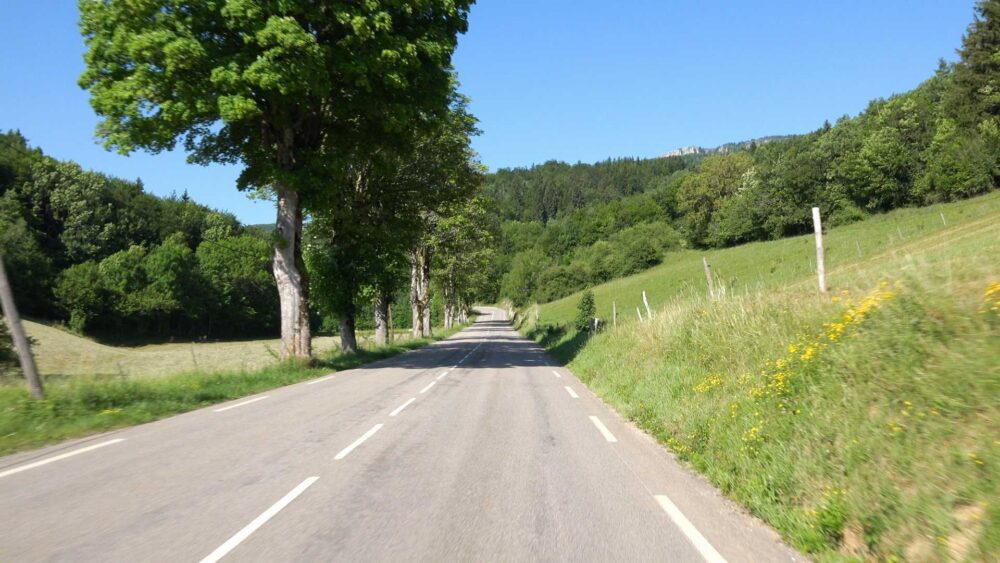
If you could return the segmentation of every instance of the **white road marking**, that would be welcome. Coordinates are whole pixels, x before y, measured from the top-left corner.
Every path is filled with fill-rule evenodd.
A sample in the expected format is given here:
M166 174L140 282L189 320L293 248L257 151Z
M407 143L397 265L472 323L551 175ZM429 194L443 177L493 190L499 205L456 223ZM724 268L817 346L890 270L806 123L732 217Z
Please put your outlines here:
M124 441L124 438L118 438L96 444L37 461L29 464L9 469L0 473L1 478L38 467L57 461L110 445Z
M554 370L552 370L553 375L558 378L561 378L561 375L557 372Z
M306 382L306 385L311 385L327 381L332 379L336 376L335 375L331 375L324 377Z
M589 418L598 429L604 437L608 442L617 442L616 438L602 422L597 416L590 416Z
M392 411L389 416L394 417L407 407L409 405L417 399L415 398L411 398L407 401Z
M458 362L454 367L456 368L466 361L465 360L475 352L483 343L484 342L480 342L477 346Z
M654 495L655 498L674 523L681 530L704 559L707 563L726 563L726 561L704 537L672 502L666 495Z
M255 531L262 526L319 479L318 475L306 479L286 495L225 542L209 555L202 559L200 563L215 563L224 557Z
M435 379L439 380L448 375L448 371L446 371L442 373Z
M340 460L347 456L355 449L381 429L384 425L380 423L376 425L368 431L352 444L342 450L335 456L334 460Z
M232 405L214 410L214 412L222 412L247 405L267 398L270 396L262 396Z
M431 381L428 385L423 388L419 393L423 394L429 390L435 385L436 381Z
M565 386L566 391L568 392L571 397L575 399L579 398L579 397L575 391L570 387L569 386Z

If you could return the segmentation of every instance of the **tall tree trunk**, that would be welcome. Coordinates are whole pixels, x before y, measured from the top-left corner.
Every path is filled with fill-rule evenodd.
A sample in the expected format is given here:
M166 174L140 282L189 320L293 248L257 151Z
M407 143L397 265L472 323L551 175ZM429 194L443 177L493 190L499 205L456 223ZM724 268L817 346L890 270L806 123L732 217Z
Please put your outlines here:
M411 255L411 303L413 318L413 326L412 333L414 337L428 337L432 335L430 302L431 292L431 251L429 246L421 244Z
M410 300L412 317L411 330L412 337L416 338L422 335L423 312L421 306L420 296L419 255L419 251L414 251L411 255L411 281Z
M432 336L432 327L430 302L431 296L431 262L432 254L429 246L425 245L421 247L422 256L421 265L421 304L423 311L422 336L427 337Z
M351 305L342 313L340 319L340 331L341 347L343 352L351 354L356 353L358 348L355 327L355 307Z
M299 194L280 183L276 185L277 197L277 217L276 228L279 239L274 246L273 272L279 295L281 322L281 340L280 355L281 359L298 358L309 358L311 354L311 339L308 306L308 280L302 256L302 239L303 217Z
M374 305L375 325L375 342L377 346L383 346L388 343L389 321L389 297L386 291L379 289L377 292Z

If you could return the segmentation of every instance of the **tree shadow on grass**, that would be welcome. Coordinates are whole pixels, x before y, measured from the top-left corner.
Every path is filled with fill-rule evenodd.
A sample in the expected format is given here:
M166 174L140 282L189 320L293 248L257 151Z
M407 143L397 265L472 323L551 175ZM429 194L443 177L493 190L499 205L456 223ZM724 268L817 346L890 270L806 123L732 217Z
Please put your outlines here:
M562 364L565 365L574 359L585 345L589 338L589 334L585 332L573 332L570 337L570 330L564 325L542 323L537 325L527 332L527 337L537 342Z

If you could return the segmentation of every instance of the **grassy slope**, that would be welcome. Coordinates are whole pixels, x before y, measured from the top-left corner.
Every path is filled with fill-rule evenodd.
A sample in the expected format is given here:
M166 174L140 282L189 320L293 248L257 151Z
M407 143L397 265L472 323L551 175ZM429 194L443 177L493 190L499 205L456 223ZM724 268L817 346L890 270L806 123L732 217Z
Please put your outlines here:
M0 455L57 441L145 422L294 383L335 371L347 369L404 352L450 336L462 327L441 331L432 339L407 339L390 346L360 350L358 354L344 355L332 350L321 355L313 368L293 363L277 363L264 367L250 367L236 356L227 364L216 363L214 371L208 371L203 363L198 370L182 367L180 372L161 373L159 377L108 375L75 375L71 377L49 377L45 379L46 399L39 401L31 400L22 381L12 381L0 386ZM65 341L78 349L81 362L94 362L94 356L107 362L107 347L57 331L55 342L63 342L62 335L77 339ZM224 344L197 344L197 348L214 346L219 353L241 354ZM176 356L178 362L191 362L187 345L163 345L181 347ZM140 366L136 371L146 374L151 373ZM99 362L84 365L107 365ZM159 362L163 354L155 355ZM140 355L132 361L147 357Z
M560 327L573 319L578 295L529 311L524 330L541 340L603 398L708 476L717 486L777 528L793 545L822 559L848 557L919 560L997 560L1000 549L1000 311L990 309L1000 304L1000 193L965 202L897 212L831 231L826 238L833 299L819 298L809 268L814 244L808 236L706 253L724 287L724 297L711 304L705 295L700 252L669 254L664 266L594 288L600 316L610 318L610 300L618 298L620 311L630 311L617 330L609 330L586 342ZM645 288L656 314L652 323L639 324L633 319ZM986 293L993 283L996 292L988 303Z

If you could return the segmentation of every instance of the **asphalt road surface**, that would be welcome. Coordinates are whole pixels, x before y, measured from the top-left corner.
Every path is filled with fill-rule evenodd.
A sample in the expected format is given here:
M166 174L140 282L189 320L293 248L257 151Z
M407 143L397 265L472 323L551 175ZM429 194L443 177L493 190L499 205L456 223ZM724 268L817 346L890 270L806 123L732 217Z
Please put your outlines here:
M0 561L709 561L786 561L803 559L780 542L772 531L738 510L652 440L622 420L564 368L511 329L500 310L486 309L478 322L450 339L388 360L155 422L0 459Z

